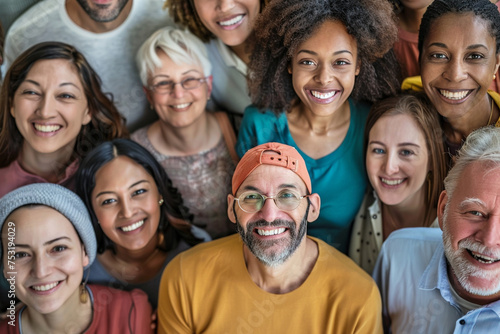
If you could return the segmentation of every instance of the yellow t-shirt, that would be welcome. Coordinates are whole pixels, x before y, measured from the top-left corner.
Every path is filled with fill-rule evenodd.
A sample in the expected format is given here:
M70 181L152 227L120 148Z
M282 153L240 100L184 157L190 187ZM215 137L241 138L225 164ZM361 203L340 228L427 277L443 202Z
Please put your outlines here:
M213 333L217 334L232 333L293 333L314 334L337 333L341 334L358 333L382 333L381 306L380 294L372 278L347 257L319 239L308 237L318 244L319 253L318 258L310 274L301 286L287 294L272 294L261 289L252 280L247 270L243 255L243 244L239 235L234 235L200 245L180 254L170 262L164 272L160 286L158 313L158 333Z

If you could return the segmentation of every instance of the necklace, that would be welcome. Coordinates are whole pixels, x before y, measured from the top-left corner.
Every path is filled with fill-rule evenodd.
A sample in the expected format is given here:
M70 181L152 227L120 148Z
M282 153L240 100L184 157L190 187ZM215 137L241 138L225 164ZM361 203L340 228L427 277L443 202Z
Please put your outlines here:
M491 99L491 109L488 122L487 125L488 127L490 124L492 119L494 107L494 101L492 97Z

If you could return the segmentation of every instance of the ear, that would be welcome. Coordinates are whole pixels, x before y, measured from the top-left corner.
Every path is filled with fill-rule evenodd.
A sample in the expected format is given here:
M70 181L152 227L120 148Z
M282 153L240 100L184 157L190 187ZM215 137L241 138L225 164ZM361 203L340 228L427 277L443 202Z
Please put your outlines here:
M439 197L437 209L438 222L441 229L442 231L443 229L443 219L444 211L446 207L448 200L448 198L446 190L443 190L440 195Z
M287 69L288 69L288 73L291 74L292 74L292 67L290 63L289 62Z
M360 69L361 65L360 65L359 61L356 61L356 67L355 76L356 76L360 73Z
M227 210L228 216L229 218L232 223L236 223L236 220L235 213L233 208L234 204L234 197L232 194L228 194L227 198L228 206L228 212Z
M89 258L85 250L85 248L83 244L82 245L82 257L83 267L86 267L89 263Z
M498 75L496 76L500 75L500 73L498 73L498 72L500 65L500 53L496 55L496 62L495 67L494 74Z
M311 204L310 205L307 220L308 222L312 222L316 220L318 217L320 212L320 208L321 202L320 197L318 194L314 193L315 194L312 194L308 197Z
M13 118L15 118L14 106L13 102L10 109L10 113Z
M91 121L92 117L89 111L88 106L87 107L82 121L82 125L86 125Z
M207 95L208 99L210 98L213 86L213 76L211 75L206 78Z
M152 105L153 104L153 100L151 94L152 94L150 90L146 87L144 86L142 87L144 94L145 92L146 97L148 101L148 103Z

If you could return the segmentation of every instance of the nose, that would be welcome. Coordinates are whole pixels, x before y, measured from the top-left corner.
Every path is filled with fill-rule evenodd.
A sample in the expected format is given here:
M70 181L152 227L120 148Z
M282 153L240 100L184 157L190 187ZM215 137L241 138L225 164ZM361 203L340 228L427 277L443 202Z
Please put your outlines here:
M267 198L265 201L263 206L259 212L259 214L261 218L269 222L270 222L274 221L277 217L280 210L276 205L273 199Z
M33 262L32 275L36 278L41 278L45 277L49 274L51 269L50 260L48 259L43 255L35 255L34 254L35 258Z
M183 97L185 91L184 90L184 89L180 83L176 83L173 87L173 89L171 93L175 98L179 98Z
M128 199L126 198L121 201L121 210L120 212L122 217L124 218L128 218L132 217L135 213L135 207L131 199Z
M399 162L397 158L398 157L393 156L395 155L390 153L386 155L384 170L387 175L391 175L396 174L399 170Z
M316 78L317 82L318 82L322 85L327 85L332 82L333 78L333 75L330 69L326 66L320 66L317 73Z
M220 11L222 12L226 12L230 10L235 6L234 1L235 0L218 0L217 6Z
M55 105L52 99L46 96L44 96L40 101L38 106L37 113L44 118L50 118L54 115L56 106Z
M445 70L444 74L445 78L453 82L459 82L464 80L468 78L467 68L465 64L463 63L461 59L456 58L451 60L450 60Z
M500 245L500 217L491 215L487 220L484 225L482 225L480 229L476 235L476 239L484 245L488 247L493 247L491 248L499 249Z

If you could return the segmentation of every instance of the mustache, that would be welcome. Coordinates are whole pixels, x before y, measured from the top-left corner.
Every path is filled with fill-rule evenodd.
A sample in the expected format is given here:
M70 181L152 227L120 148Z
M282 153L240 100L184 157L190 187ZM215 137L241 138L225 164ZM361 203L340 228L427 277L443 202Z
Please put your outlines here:
M247 226L247 230L250 231L256 228L261 227L285 227L291 229L295 228L295 223L292 221L281 219L277 219L273 221L269 222L263 219L258 220L253 222L250 222Z
M496 259L500 259L500 248L495 248L497 249L490 248L476 241L471 238L466 238L468 239L461 240L458 244L458 248L461 249L473 251L473 252L482 254L491 258Z

